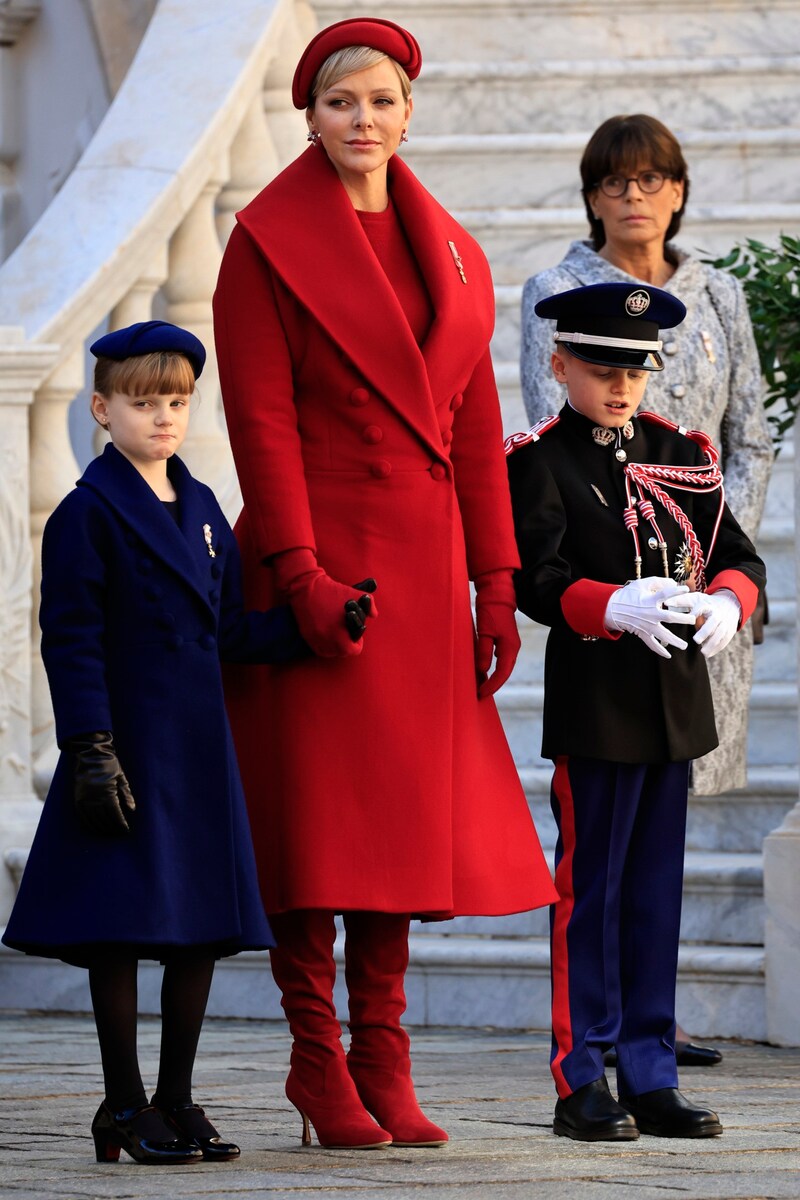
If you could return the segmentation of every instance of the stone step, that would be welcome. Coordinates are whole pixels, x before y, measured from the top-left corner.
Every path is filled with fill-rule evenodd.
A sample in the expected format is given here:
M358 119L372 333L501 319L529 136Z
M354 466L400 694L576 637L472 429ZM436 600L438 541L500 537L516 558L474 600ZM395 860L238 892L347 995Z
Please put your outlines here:
M530 275L560 262L569 242L587 236L588 229L584 208L554 209L538 209L529 207L483 208L461 208L453 211L453 215L478 241L489 259L496 285L522 284ZM795 228L800 224L800 203L773 202L769 204L735 204L691 205L681 230L680 241L683 248L701 258L711 258L729 251L734 244L741 241L745 230L748 236L764 242L775 242L783 230Z
M447 208L528 206L548 209L581 207L579 161L592 129L578 132L532 132L484 134L418 135L412 126L412 136L402 155L425 185ZM800 202L800 130L781 127L774 129L686 130L674 129L686 157L691 185L691 206L712 205L724 199L726 203L773 203L778 196L783 202Z
M715 796L690 795L688 812L686 843L688 851L757 854L761 852L764 837L779 827L797 802L798 794L798 771L796 765L755 765L748 767L748 783L746 787ZM552 852L556 838L556 826L550 810L549 793L553 765L539 756L531 765L520 769L520 775L541 843L546 852Z
M711 0L682 3L678 17L673 0L649 0L645 20L638 0L565 0L456 0L406 0L402 3L374 0L366 6L359 0L315 0L313 6L321 27L341 18L361 15L367 7L371 15L401 23L412 31L423 49L423 79L428 59L435 54L442 55L449 49L456 54L460 47L482 48L488 58L560 57L567 50L576 59L593 60L625 53L630 58L651 56L655 46L690 57L702 54L774 54L775 48L800 44L800 16L796 4L782 0L765 5L753 5L751 0Z
M406 981L408 1005L404 1020L411 1025L548 1029L550 1018L549 946L546 938L487 938L418 930L415 925L410 942L410 963ZM705 1037L741 1037L763 1041L766 1036L764 1005L764 953L759 947L711 945L682 945L679 956L678 1010L685 1026ZM23 955L0 946L0 1009L31 1009L43 1011L90 1012L87 973L54 961ZM209 1016L267 1019L283 1019L278 990L272 981L266 952L251 952L220 960L217 966L208 1007ZM162 971L157 963L143 962L139 973L139 1012L157 1015ZM343 1019L347 1011L343 985L343 944L339 937L335 951L339 967L336 991L337 1008Z
M415 91L414 135L462 133L468 124L470 134L542 132L594 128L614 112L680 113L683 127L728 130L800 125L800 90L796 86L800 57L797 53L777 54L771 54L641 58L606 56L585 60L527 57L523 60L428 61Z
M727 945L761 945L764 939L763 866L760 853L716 852L688 850L685 857L683 903L681 937L684 942L714 942ZM502 917L462 917L451 921L448 933L473 936L480 935L498 937L548 937L549 909L539 910Z
M769 681L755 683L752 689L749 709L748 762L753 765L791 765L797 762L797 688L794 682ZM497 695L496 700L508 741L518 768L522 769L535 764L539 759L541 742L543 687L539 682L527 684L508 683Z

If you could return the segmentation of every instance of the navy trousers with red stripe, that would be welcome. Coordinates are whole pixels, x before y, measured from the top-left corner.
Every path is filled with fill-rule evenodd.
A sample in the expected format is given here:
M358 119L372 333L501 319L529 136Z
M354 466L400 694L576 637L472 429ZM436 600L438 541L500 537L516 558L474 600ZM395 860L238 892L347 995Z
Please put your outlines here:
M552 1040L551 1069L561 1098L604 1075L603 1053L616 1047L618 1093L626 1097L677 1085L674 1012L682 889L689 763L626 764L566 756L556 759L550 800L558 826L555 882L561 901L551 909Z

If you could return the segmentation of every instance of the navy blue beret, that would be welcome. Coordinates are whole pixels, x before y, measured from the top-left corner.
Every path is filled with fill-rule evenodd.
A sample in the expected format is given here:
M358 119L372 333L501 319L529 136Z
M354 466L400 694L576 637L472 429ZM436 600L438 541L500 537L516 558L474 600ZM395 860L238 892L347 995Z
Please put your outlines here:
M664 290L643 284L618 282L594 284L554 295L538 301L534 310L539 317L557 319L555 341L562 343L576 357L588 362L608 366L627 366L654 371L663 370L659 329L671 329L683 321L687 311L682 302Z
M90 347L90 352L97 357L104 357L119 361L132 357L161 352L181 353L190 361L196 379L200 377L206 358L206 351L201 341L189 331L164 321L152 320L137 323L109 333L98 339Z

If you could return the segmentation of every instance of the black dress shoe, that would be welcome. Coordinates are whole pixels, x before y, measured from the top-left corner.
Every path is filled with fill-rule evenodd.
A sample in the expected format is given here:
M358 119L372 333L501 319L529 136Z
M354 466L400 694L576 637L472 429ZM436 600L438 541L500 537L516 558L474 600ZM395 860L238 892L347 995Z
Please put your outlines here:
M721 1052L715 1048L698 1045L690 1041L675 1041L676 1065L683 1067L711 1067L721 1062L723 1057ZM614 1068L617 1064L617 1053L612 1049L605 1052L603 1059L605 1066Z
M221 1139L216 1129L206 1116L204 1110L198 1105L191 1103L162 1108L154 1096L154 1103L160 1112L182 1138L201 1150L203 1159L214 1162L227 1161L239 1157L241 1152L239 1146L231 1142L226 1142Z
M679 1067L709 1067L719 1064L723 1057L720 1051L713 1047L703 1046L698 1045L691 1041L676 1041L675 1046L676 1062Z
M113 1112L105 1102L100 1105L91 1127L97 1162L117 1162L122 1148L137 1162L149 1165L185 1164L203 1159L202 1149L182 1137L177 1136L174 1128L150 1105Z
M640 1131L654 1136L692 1138L718 1136L724 1131L716 1113L711 1110L696 1107L689 1102L677 1088L662 1088L631 1097L620 1097L620 1105L633 1116Z
M602 1077L578 1089L565 1099L560 1099L556 1102L553 1126L554 1134L582 1141L603 1141L630 1140L638 1138L639 1134L635 1121L611 1095L606 1078Z

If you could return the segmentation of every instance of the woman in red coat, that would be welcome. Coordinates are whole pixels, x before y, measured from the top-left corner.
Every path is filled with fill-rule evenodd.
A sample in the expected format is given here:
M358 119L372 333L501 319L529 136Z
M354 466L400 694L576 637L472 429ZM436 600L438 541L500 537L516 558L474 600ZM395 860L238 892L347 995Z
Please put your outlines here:
M409 80L419 74L420 50L412 35L387 20L341 21L318 34L303 53L294 78L293 103L306 110L311 146L240 213L225 253L215 299L215 329L227 422L245 504L237 529L253 604L278 596L290 601L304 636L319 658L230 678L229 703L253 829L264 903L280 945L271 959L294 1040L287 1094L325 1146L442 1144L448 1135L425 1119L414 1098L406 1034L400 1026L410 918L519 912L552 902L555 894L491 694L509 677L518 649L512 572L518 563L503 456L500 412L489 351L495 302L488 264L476 243L425 190L394 152L406 137L412 105ZM332 998L334 913L344 913L351 1044L346 1060ZM367 575L380 584L362 639L352 643L341 626L342 605L361 596L353 584ZM477 638L470 609L469 579L475 583Z

